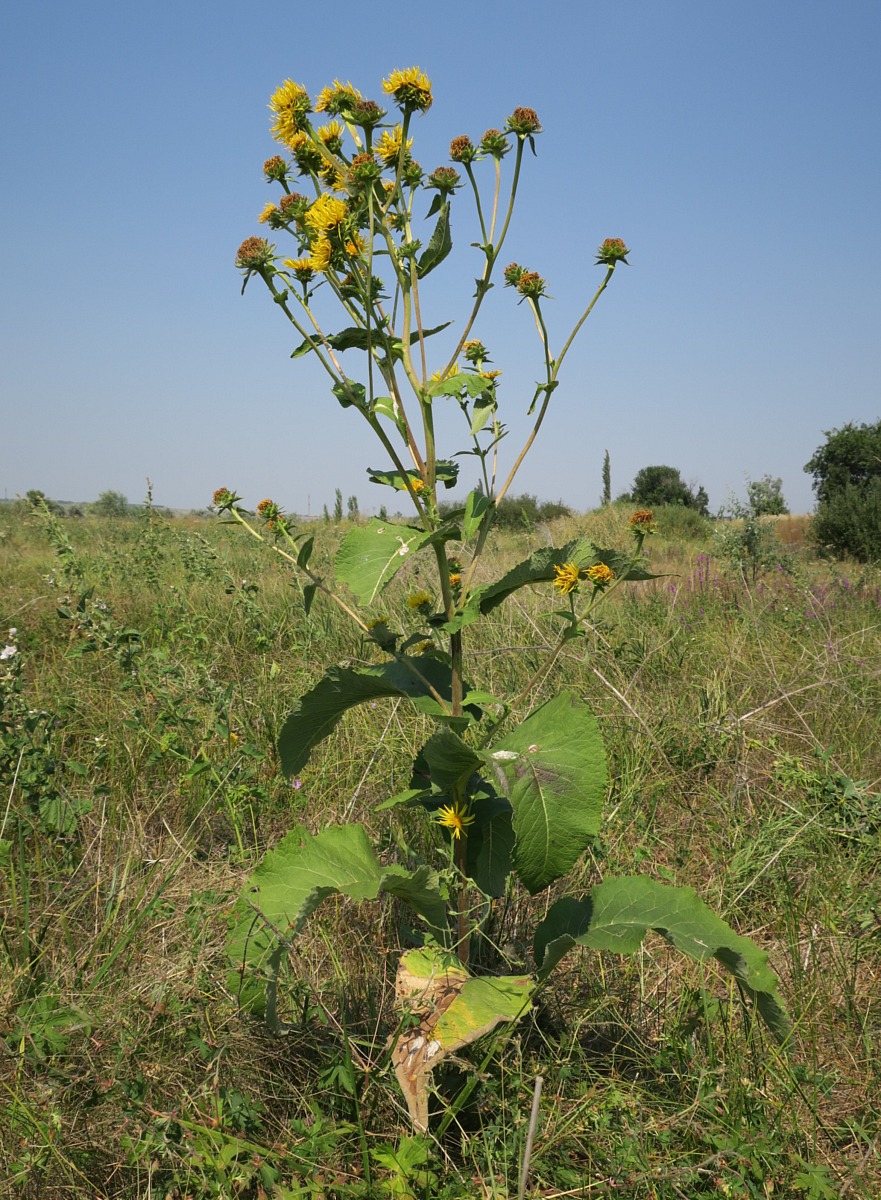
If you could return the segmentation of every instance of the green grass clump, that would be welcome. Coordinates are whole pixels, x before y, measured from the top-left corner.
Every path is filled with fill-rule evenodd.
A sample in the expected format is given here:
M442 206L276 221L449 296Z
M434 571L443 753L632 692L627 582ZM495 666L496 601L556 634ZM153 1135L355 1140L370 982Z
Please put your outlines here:
M397 773L427 737L427 725L392 703L352 710L295 781L280 776L274 742L289 708L332 661L373 662L376 655L318 598L307 619L297 577L224 524L145 514L131 521L59 521L53 528L8 512L0 520L0 643L16 646L0 667L0 1194L24 1197L499 1197L515 1195L534 1075L544 1075L544 1100L530 1177L530 1195L646 1197L873 1197L880 1194L878 1081L881 953L881 575L815 562L793 538L786 569L743 574L711 553L711 530L666 518L649 548L659 580L612 597L588 638L566 647L546 691L566 680L598 713L613 767L603 836L579 869L584 888L608 874L642 872L696 888L722 916L769 951L795 1025L788 1058L764 1043L729 983L653 943L637 959L572 955L535 1010L486 1066L481 1048L437 1081L451 1095L480 1066L482 1084L444 1137L408 1138L385 1047L394 1026L387 983L410 932L394 901L360 908L336 901L298 942L284 984L288 1036L276 1040L238 1012L223 953L228 909L264 852L297 824L313 833L336 821L359 820L382 839L385 860L403 862L424 843L424 816L408 809L377 815L375 806L409 784ZM512 695L530 678L555 632L547 587L512 597L480 626L475 686ZM538 546L584 532L602 547L623 544L629 511L613 506L503 535L486 570L498 573ZM512 963L528 963L537 902L514 890L488 915L487 934ZM329 575L340 529L320 526L311 566ZM385 613L403 612L418 576L403 573L381 600Z

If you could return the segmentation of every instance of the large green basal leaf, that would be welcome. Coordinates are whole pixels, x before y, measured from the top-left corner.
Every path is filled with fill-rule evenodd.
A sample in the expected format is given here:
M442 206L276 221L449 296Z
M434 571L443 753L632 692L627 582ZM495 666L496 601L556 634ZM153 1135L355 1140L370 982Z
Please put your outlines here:
M730 972L755 1003L762 1017L776 1038L784 1042L790 1029L785 1008L777 993L777 978L768 965L768 956L751 939L737 934L689 888L671 886L646 877L632 876L602 882L581 900L567 898L556 901L535 933L534 954L543 979L575 944L629 954L638 951L649 929L665 938L674 947L700 961L713 957Z
M514 867L529 892L535 894L569 871L599 831L607 774L605 754L598 726L588 706L575 695L565 691L536 710L518 728L490 748L489 755L494 771L514 810L513 825L515 836Z
M447 702L451 695L451 671L447 664L425 655L415 658L400 656L397 660L357 671L336 666L330 668L316 686L299 699L288 716L279 736L278 743L282 771L288 776L296 774L307 762L314 747L329 736L347 710L360 704L385 697L407 697L420 710L431 715L439 715L444 711L431 693L432 688Z
M428 1128L428 1086L432 1072L447 1055L473 1043L501 1023L515 1021L529 1011L536 982L529 976L472 977L453 955L431 946L408 952L401 957L396 978L396 997L399 1007L409 1015L393 1048L392 1062L407 1103L412 1123L417 1130L424 1131Z
M299 934L306 920L326 897L341 893L356 901L372 900L385 892L406 901L439 937L446 926L446 902L436 873L424 865L411 872L399 866L383 866L377 858L365 830L359 825L331 827L312 837L292 830L258 867L233 910L227 952L237 969L233 978L237 991L241 971L273 984L278 970L278 952ZM264 1002L263 989L244 988L251 1010L262 1010Z
M335 561L336 578L346 584L361 605L368 605L376 598L382 589L406 563L410 561L416 552L428 544L432 535L423 529L391 523L373 518L365 525L353 527L346 536L337 553Z

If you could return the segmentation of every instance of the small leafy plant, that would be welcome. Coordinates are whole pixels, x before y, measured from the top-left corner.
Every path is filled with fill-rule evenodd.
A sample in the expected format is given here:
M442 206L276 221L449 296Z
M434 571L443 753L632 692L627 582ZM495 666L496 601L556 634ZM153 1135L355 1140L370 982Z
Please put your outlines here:
M778 1039L786 1037L786 1018L765 953L713 913L693 892L638 876L605 880L585 895L556 898L535 931L533 973L475 974L474 952L494 903L518 884L536 896L567 875L598 834L608 773L598 723L582 698L566 688L534 707L565 645L584 637L597 607L622 585L652 578L642 547L654 528L653 512L642 508L631 516L632 545L627 551L596 546L582 538L537 551L498 578L488 577L485 554L498 512L550 409L568 350L629 250L620 238L607 238L598 249L603 280L557 349L546 322L547 281L537 272L514 261L502 270L503 281L532 319L538 336L541 379L520 400L500 398L500 375L479 332L514 210L525 154L542 131L536 112L522 106L475 143L466 134L452 138L449 164L426 174L412 155L412 120L432 105L431 81L416 67L392 72L381 86L398 116L339 80L313 98L290 79L271 98L274 137L287 149L264 162L264 175L282 194L264 207L259 220L290 242L290 258L259 235L247 238L236 255L245 282L259 277L300 339L292 357L314 356L324 368L335 400L370 427L388 460L368 476L410 502L412 523L372 519L354 526L342 541L330 580L312 566L313 538L268 498L250 516L233 490L217 489L214 506L295 567L302 577L306 612L318 596L345 611L380 661L368 666L331 666L288 716L278 741L282 770L294 777L352 707L387 699L405 701L437 726L415 758L408 788L384 800L381 809L403 804L424 811L433 851L415 867L381 861L363 825L347 823L307 837L295 829L264 859L237 903L229 943L235 991L279 1033L286 1028L279 1014L279 975L292 942L323 900L337 893L362 903L389 894L409 906L422 924L422 943L401 955L395 993L401 1016L391 1058L416 1130L427 1129L430 1074L441 1061L496 1027L522 1018L557 964L576 945L635 953L650 929L696 960L714 958L731 973ZM530 680L517 695L497 696L482 689L467 656L469 632L521 588L538 585L555 601L556 639ZM473 200L479 273L470 311L450 351L432 352L448 324L426 327L422 292L452 250L451 213L462 190ZM410 592L404 624L383 613L380 597L401 569L418 560L433 584ZM452 403L461 413L466 448L442 455L435 433L436 409ZM505 459L504 408L517 402L533 422L520 449ZM456 484L462 454L475 461L479 483L452 512L438 494ZM427 201L428 231L423 235L417 216ZM351 351L360 353L358 370L348 368ZM334 310L346 323L330 332Z

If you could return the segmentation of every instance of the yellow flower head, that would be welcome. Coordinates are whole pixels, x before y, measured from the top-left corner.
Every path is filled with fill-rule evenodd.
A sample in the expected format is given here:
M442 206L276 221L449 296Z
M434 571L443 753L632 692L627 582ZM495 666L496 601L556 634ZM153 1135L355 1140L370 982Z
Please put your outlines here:
M407 601L409 607L414 611L431 606L433 599L431 593L424 590L420 590L410 595Z
M561 565L554 565L555 578L553 586L561 595L567 595L574 591L578 586L581 571L575 563L568 562Z
M437 383L450 379L462 373L457 362L442 376L441 370L433 373L430 377L430 381Z
M321 273L325 272L330 264L332 249L330 242L324 237L319 237L312 245L308 259L308 262L313 271Z
M308 174L315 171L319 171L324 164L324 160L320 151L310 137L305 132L296 132L290 140L289 147L299 170L303 174Z
M346 254L352 257L358 257L364 253L365 245L364 239L358 231L354 231L346 242L345 247Z
M271 202L267 202L258 218L258 223L265 223L269 221L273 214L275 214L278 210L275 204Z
M345 201L334 197L323 194L316 199L306 213L304 219L307 226L316 233L324 235L339 228L349 214Z
M340 80L334 80L333 85L322 89L317 98L314 108L316 112L328 112L334 115L354 106L362 99L361 93L350 83L343 84Z
M402 70L394 70L382 84L384 91L393 96L398 106L405 110L425 112L432 105L431 83L427 76L416 66Z
M396 167L401 153L403 140L403 127L399 125L390 130L384 130L375 147L375 151L383 165L388 168ZM413 138L407 140L406 153L410 150L413 144Z
M615 579L615 572L607 565L603 563L599 563L590 567L586 572L586 577L598 588L605 588Z
M303 283L309 283L314 275L314 269L311 258L304 257L294 260L289 258L284 260L283 266L294 273L298 280Z
M411 487L414 492L418 494L424 490L425 486L425 481L417 477L412 479L411 480Z
M320 174L323 181L330 190L348 196L349 192L346 171L326 163L320 170Z
M318 136L324 145L333 153L338 153L342 145L343 126L339 122L334 120L324 126L322 126L316 131Z
M467 826L471 825L475 819L474 815L469 812L468 808L457 801L450 805L441 806L436 817L437 823L450 830L452 837L458 841L464 834L467 838Z
M301 130L303 119L311 110L311 102L307 92L303 86L288 79L272 95L269 106L275 117L271 130L272 136L277 140L286 144Z
M461 586L461 573L455 572L450 574L449 579L450 585L455 588Z

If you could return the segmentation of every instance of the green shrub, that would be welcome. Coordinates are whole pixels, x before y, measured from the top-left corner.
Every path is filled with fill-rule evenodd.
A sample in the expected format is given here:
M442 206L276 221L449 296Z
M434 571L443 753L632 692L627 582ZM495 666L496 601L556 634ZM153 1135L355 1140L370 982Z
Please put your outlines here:
M654 510L659 532L668 538L674 540L700 540L708 538L713 530L710 523L695 507L685 507L675 504L664 504Z
M810 539L818 549L839 557L849 556L863 562L881 561L881 477L875 477L862 486L848 483L819 504L810 529Z

